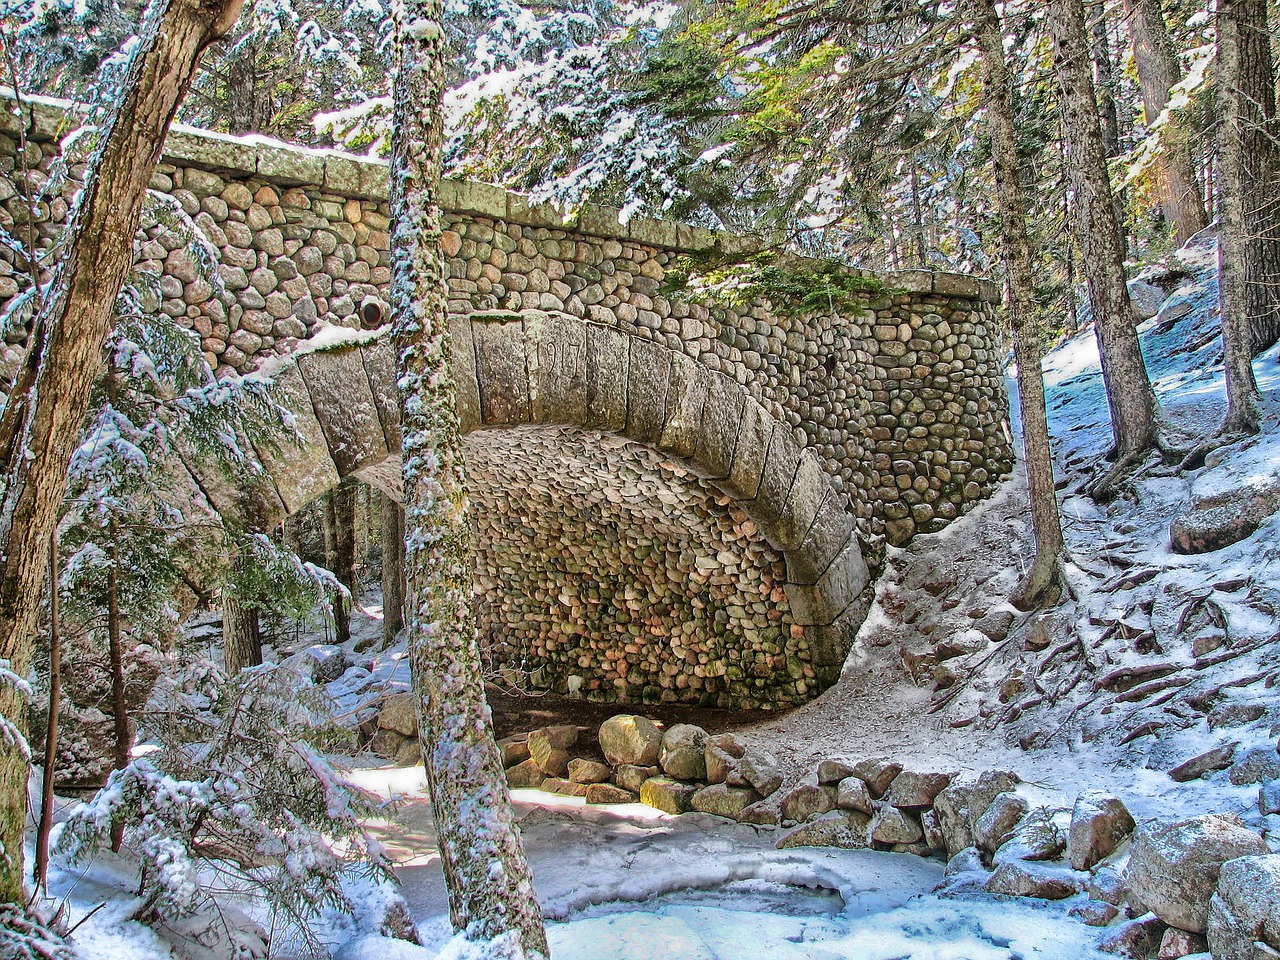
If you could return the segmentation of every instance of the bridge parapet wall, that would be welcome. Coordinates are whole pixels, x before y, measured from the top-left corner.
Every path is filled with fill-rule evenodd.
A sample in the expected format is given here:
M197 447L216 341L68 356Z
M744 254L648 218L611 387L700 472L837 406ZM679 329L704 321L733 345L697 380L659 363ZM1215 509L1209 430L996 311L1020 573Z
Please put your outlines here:
M496 310L560 311L660 344L738 382L777 420L790 426L797 442L817 453L868 541L906 542L915 532L936 530L986 495L1011 463L994 284L968 277L920 272L881 275L890 292L848 313L795 315L763 301L738 309L664 291L667 274L684 254L716 247L727 253L749 250L751 241L678 224L642 219L620 223L616 211L589 205L570 218L491 185L451 180L441 186L451 313L464 314ZM153 216L138 237L138 269L158 277L158 297L150 306L197 334L208 359L220 373L249 373L270 356L288 352L327 326L370 327L382 324L390 275L386 163L261 139L233 138L181 127L171 134L151 186L172 199L220 252L223 295L200 272L173 217ZM21 237L28 195L45 183L58 155L57 133L71 104L37 100L27 146L20 157L11 115L0 140L0 222ZM32 228L42 244L49 245L66 216L73 180L62 194L41 203ZM0 248L0 306L21 289L13 252ZM1 373L10 374L25 330L10 330Z

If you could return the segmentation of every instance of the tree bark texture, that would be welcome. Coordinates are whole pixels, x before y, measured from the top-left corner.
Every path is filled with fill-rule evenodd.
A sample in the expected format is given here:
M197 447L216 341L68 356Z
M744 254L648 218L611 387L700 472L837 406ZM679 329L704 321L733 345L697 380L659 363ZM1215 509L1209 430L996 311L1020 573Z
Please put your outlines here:
M222 600L224 654L224 664L227 674L233 676L243 669L263 664L259 609L240 602L234 589L224 588Z
M447 319L438 186L441 164L446 45L440 0L398 0L393 7L393 118L391 142L392 310L401 409L405 515L408 641L414 688L418 696L420 739L433 804L453 926L474 941L504 939L527 955L546 956L546 935L510 803L485 695L473 606L474 558Z
M34 884L38 890L46 888L50 838L53 824L54 782L56 773L61 689L61 644L59 599L57 585L59 578L57 536L55 528L50 548L49 561L50 601L49 663L49 701L46 725L44 759L42 775L41 810L35 845Z
M120 100L104 121L100 144L88 163L83 191L67 228L65 252L33 325L33 337L17 381L32 384L24 395L12 394L0 421L0 436L10 440L0 452L4 487L0 510L0 654L20 676L28 670L46 571L49 540L65 490L68 465L87 413L91 386L102 365L103 345L113 325L115 299L132 263L132 244L139 224L142 201L174 113L189 85L203 49L228 31L238 16L242 0L158 0L148 11L137 48L124 78ZM22 898L21 834L26 810L26 759L14 748L0 744L0 841L8 857L0 866L0 903ZM20 694L7 688L0 690L0 710L23 730L25 708Z
M341 487L331 491L324 499L323 514L323 529L325 545L326 565L343 585L348 586L342 571L338 508L337 500ZM340 595L334 597L333 614L335 630L335 642L339 644L346 643L350 638L350 605L355 597L345 598Z
M1167 107L1171 88L1181 80L1181 69L1161 8L1161 0L1125 0L1128 28L1148 127L1156 121ZM1157 194L1166 223L1172 230L1176 245L1181 246L1192 236L1206 227L1208 222L1199 184L1196 177L1194 155L1186 131L1171 117L1161 128L1161 152L1157 172Z
M1089 24L1092 54L1098 105L1098 113L1106 156L1111 158L1121 153L1120 136L1121 127L1114 65L1112 61L1107 19L1104 6L1100 5L1094 12L1096 17Z
M1061 565L1064 543L1056 496L1041 367L1042 353L1039 313L1034 296L1034 260L1027 228L1027 198L1020 180L1013 107L1013 79L1004 55L1004 33L993 0L962 0L959 11L971 24L981 55L987 125L990 133L1009 293L1009 313L1013 331L1027 476L1036 546L1035 558L1013 601L1023 609L1056 602L1061 597L1063 580Z
M114 741L113 746L113 769L122 770L129 764L132 744L125 685L124 666L124 655L121 632L121 615L119 601L119 560L117 544L117 524L113 518L109 527L111 540L107 593L108 607L107 614L108 650L111 679ZM112 850L118 853L123 839L123 822L116 822L112 829Z
M390 646L404 625L403 605L404 589L404 557L405 549L403 511L401 505L382 494L381 499L382 586L383 598L383 629L384 645Z
M1244 63L1246 56L1259 54L1247 35L1257 29L1257 16L1266 17L1265 0L1219 0L1216 37L1219 103L1221 115L1219 193L1220 224L1218 252L1220 311L1228 410L1221 432L1226 435L1255 434L1260 428L1259 394L1252 366L1253 349L1252 310L1256 308L1256 299L1250 296L1250 284L1259 280L1251 269L1250 259L1259 250L1250 234L1251 223L1248 206L1252 197L1250 179L1259 175L1263 158L1249 152L1258 148L1253 134L1262 122L1260 103L1250 102L1251 84L1243 74L1259 71L1257 66Z
M1054 38L1054 64L1060 88L1069 181L1074 195L1078 231L1115 443L1114 453L1118 472L1139 461L1156 443L1158 436L1158 409L1135 330L1134 315L1124 273L1124 248L1116 218L1104 147L1093 89L1091 58L1087 41L1084 8L1081 0L1050 0L1047 7Z

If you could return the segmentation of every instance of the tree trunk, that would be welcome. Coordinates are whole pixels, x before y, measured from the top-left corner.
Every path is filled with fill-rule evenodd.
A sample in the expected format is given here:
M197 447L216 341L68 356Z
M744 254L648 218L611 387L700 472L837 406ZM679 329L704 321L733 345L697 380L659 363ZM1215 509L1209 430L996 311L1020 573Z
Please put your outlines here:
M261 665L263 661L259 607L243 602L233 582L225 584L222 590L223 640L224 646L224 666L228 676L234 676L245 668ZM235 563L236 571L240 569L242 560L237 556Z
M347 585L340 567L341 549L339 543L339 528L338 511L336 502L341 487L332 490L324 499L323 518L323 529L325 545L326 565L343 585ZM336 643L343 644L350 640L350 631L350 599L337 594L333 602L333 613Z
M1093 12L1097 15L1090 23L1091 53L1092 57L1098 106L1098 113L1105 152L1108 158L1117 156L1121 153L1120 138L1120 119L1114 66L1112 60L1105 6L1101 6Z
M971 24L981 54L987 123L991 138L1009 293L1009 311L1013 332L1023 430L1023 439L1036 549L1032 567L1014 595L1014 603L1022 609L1055 603L1061 598L1063 583L1061 560L1064 544L1055 490L1041 366L1042 353L1039 314L1034 295L1034 259L1027 229L1027 199L1020 180L1014 118L1012 77L1004 56L1004 34L993 0L962 0L960 12Z
M1259 394L1253 370L1251 318L1255 300L1250 296L1251 258L1258 247L1250 233L1249 201L1252 196L1250 179L1259 175L1264 158L1250 152L1257 148L1255 131L1265 127L1258 102L1249 100L1256 87L1245 75L1261 71L1258 65L1245 62L1247 57L1260 55L1247 35L1257 27L1259 13L1265 25L1266 0L1219 0L1217 19L1217 65L1220 114L1222 118L1220 141L1221 166L1218 187L1220 209L1219 268L1220 312L1228 412L1220 432L1227 436L1257 433L1260 428Z
M1098 482L1095 492L1106 496L1115 480L1142 459L1157 443L1159 412L1136 334L1133 311L1124 274L1124 249L1116 219L1103 142L1093 90L1091 64L1085 29L1085 18L1082 0L1050 0L1047 7L1054 38L1054 63L1059 82L1067 151L1068 176L1075 198L1078 231L1112 424L1115 468Z
M517 941L526 955L547 955L546 935L508 797L485 696L473 606L474 557L449 342L438 192L442 147L446 41L441 25L441 0L406 0L394 8L393 117L391 141L392 317L401 409L405 515L408 635L414 689L418 696L420 739L433 803L453 926L471 939Z
M32 383L26 395L11 394L0 422L0 436L7 441L0 454L4 477L0 516L0 655L21 676L28 670L46 572L48 543L65 490L68 465L88 411L90 388L102 365L102 347L113 325L115 299L132 263L132 244L139 224L141 204L170 123L205 47L226 33L238 16L242 0L157 0L148 12L116 106L106 116L99 145L89 162L79 202L66 233L64 257L55 270L46 301L38 313L18 382ZM0 744L0 842L9 857L0 866L0 902L22 899L21 835L25 819L27 759L11 745ZM0 693L0 711L25 730L22 693L5 687Z
M391 646L404 624L403 607L404 585L404 527L402 506L384 495L381 504L382 578L383 606L383 633L384 645Z
M61 645L59 599L57 585L59 581L57 536L56 528L51 538L49 561L50 603L49 672L49 702L46 725L41 797L41 813L35 844L34 884L37 890L47 889L47 871L49 860L49 845L53 822L53 812L61 688Z
M1181 80L1181 69L1161 8L1161 0L1125 0L1128 26L1148 127L1161 115L1168 105L1170 89ZM1186 132L1178 122L1171 119L1161 129L1162 149L1157 172L1159 199L1166 224L1171 228L1176 244L1180 246L1209 224L1195 172L1194 155Z

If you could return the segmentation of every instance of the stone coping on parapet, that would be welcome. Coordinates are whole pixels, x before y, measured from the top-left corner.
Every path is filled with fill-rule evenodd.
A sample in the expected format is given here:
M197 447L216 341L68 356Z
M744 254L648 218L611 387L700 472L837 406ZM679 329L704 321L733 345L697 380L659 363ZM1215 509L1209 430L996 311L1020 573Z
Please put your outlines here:
M196 166L217 173L261 178L284 187L310 187L348 198L385 202L389 196L389 165L386 160L351 154L334 149L306 147L258 135L232 136L181 124L172 125L163 152L164 162ZM717 251L731 256L753 254L765 248L764 240L671 221L640 217L622 221L619 209L590 203L566 212L548 204L531 204L526 196L499 186L466 179L443 179L438 190L441 207L451 213L485 217L529 227L562 230L608 239L625 240L679 252ZM998 304L1002 294L1000 286L991 280L960 273L922 270L871 271L849 268L851 273L877 277L893 289L908 293L963 297ZM87 110L83 105L64 99L25 95L20 100L32 113L28 135L45 142L67 134L66 116ZM16 135L19 121L11 109L0 110L0 131ZM0 87L0 100L12 102L16 99L11 88Z

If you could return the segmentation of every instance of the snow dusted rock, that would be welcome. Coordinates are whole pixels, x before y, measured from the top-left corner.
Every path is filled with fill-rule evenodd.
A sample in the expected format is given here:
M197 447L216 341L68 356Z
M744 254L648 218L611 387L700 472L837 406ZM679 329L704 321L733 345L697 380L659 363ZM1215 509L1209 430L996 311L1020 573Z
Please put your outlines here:
M997 864L1018 860L1029 861L1056 860L1065 849L1067 836L1055 821L1055 812L1046 808L1038 808L1029 812L1018 824L1011 835L996 851L993 862ZM1065 810L1057 813L1065 815Z
M1187 782L1205 777L1210 774L1226 768L1231 765L1238 743L1233 742L1216 747L1204 753L1191 758L1169 770L1168 775L1176 782Z
M1236 858L1268 854L1268 849L1261 837L1246 828L1239 818L1231 815L1206 815L1176 823L1158 821L1138 827L1125 876L1133 894L1165 923L1194 932L1205 932L1210 899L1215 889L1222 863Z
M698 788L692 784L684 783L666 776L660 776L646 780L640 789L640 798L641 802L664 812L675 815L688 812L692 809L691 801Z
M1088 899L1071 907L1069 911L1069 915L1077 918L1087 925L1097 927L1106 926L1119 915L1119 908L1109 903L1092 899Z
M1091 898L1117 906L1128 902L1132 904L1135 900L1119 870L1107 865L1094 871L1087 882L1086 891ZM1142 908L1137 912L1146 913L1145 905L1138 905Z
M1162 303L1167 299L1168 295L1161 287L1146 282L1140 279L1129 280L1128 285L1132 307L1136 320L1140 322L1153 318L1158 314Z
M422 763L421 745L416 737L404 739L397 751L394 761L397 766L412 766Z
M719 782L696 791L691 798L691 806L694 811L711 814L735 820L739 819L744 809L762 798L751 788L731 787Z
M855 765L852 774L862 779L867 785L873 798L880 799L888 791L893 781L903 769L902 765L893 761L881 758L862 760Z
M986 878L991 873L984 867L981 851L976 847L970 846L960 851L950 858L944 870L944 877L949 879L963 873L974 873L982 875L984 884Z
M948 855L955 856L961 851L975 845L968 806L972 793L972 787L965 785L954 784L941 791L935 799L933 811L937 816L939 825Z
M1068 842L1072 868L1086 871L1113 853L1133 830L1136 823L1121 800L1100 791L1086 791L1078 796L1072 811Z
M702 728L689 724L675 724L662 736L659 763L666 775L688 781L705 779L706 774L705 749L708 735Z
M1166 925L1154 914L1149 913L1134 919L1120 924L1098 942L1098 947L1101 951L1138 960L1149 957L1158 950Z
M568 775L570 780L575 783L586 784L603 783L609 780L612 772L608 764L592 760L580 758L576 758L568 762Z
M569 749L577 742L578 732L576 727L569 725L560 725L536 729L529 734L528 743L532 758L542 772L549 776L564 776L567 772L570 758Z
M835 784L853 776L856 764L850 760L842 758L831 758L820 761L817 768L817 779L819 784Z
M1216 891L1211 900L1207 924L1208 943L1215 960L1260 960L1264 957L1275 957L1280 946L1280 855L1246 856L1224 863L1219 876Z
M938 817L935 811L931 809L922 812L920 816L923 835L923 842L930 851L945 851L945 843L939 823Z
M745 782L763 796L767 798L781 787L783 778L773 757L763 751L749 748L739 762L739 771Z
M777 849L787 849L795 847L835 847L845 849L863 849L868 847L868 827L870 819L867 815L854 811L832 811L815 820L800 826L780 838L776 843Z
M1013 791L1021 781L1017 774L1009 771L989 770L979 775L970 788L967 802L971 826L975 825L999 794Z
M638 794L643 783L650 778L659 776L662 771L658 766L643 766L624 764L615 767L613 771L613 781L617 786Z
M776 799L766 798L744 808L738 818L740 822L769 826L778 826L781 821L781 816Z
M546 776L535 761L531 758L505 770L508 787L513 789L526 788L540 788Z
M1171 546L1176 553L1199 554L1218 550L1251 536L1272 515L1280 510L1280 479L1268 478L1256 483L1250 483L1238 488L1195 499L1173 522L1170 529Z
M1174 960L1206 951L1208 946L1205 936L1171 927L1163 933L1157 954L1158 960Z
M873 800L866 783L856 776L849 776L839 781L837 789L837 806L842 809L855 810L870 814L874 812Z
M800 784L788 791L781 799L780 808L783 819L798 822L804 822L830 811L837 806L838 792L835 787L810 784Z
M1230 702L1217 707L1210 712L1207 718L1208 723L1211 730L1216 730L1226 727L1244 726L1260 719L1267 713L1267 706L1261 703L1251 702Z
M1231 783L1237 785L1247 785L1280 778L1280 756L1274 744L1262 747L1256 747L1248 750L1234 762L1228 775Z
M1029 804L1026 799L1013 792L1005 792L998 795L974 825L974 838L979 847L989 852L994 852L1006 841L1029 810Z
M1259 810L1263 816L1280 813L1280 779L1275 779L1265 782L1259 789Z
M919 822L910 814L883 802L870 821L869 834L873 841L886 844L911 844L923 839L923 831Z
M1082 889L1082 880L1080 876L1064 868L1023 861L1009 861L999 865L986 883L985 888L988 893L1048 900L1060 900L1073 896Z
M637 802L639 798L638 793L607 783L594 783L588 785L585 795L586 803L591 804L620 804Z
M707 781L713 784L726 782L738 770L738 761L745 755L745 745L732 734L723 734L708 738L705 749L706 777Z
M606 759L613 766L624 764L642 766L651 766L657 764L662 741L662 734L653 722L645 717L621 714L607 719L601 726L599 732L599 742Z
M406 738L395 731L380 728L369 743L369 750L378 756L388 759L395 759L402 745L406 742Z
M919 810L931 806L938 793L948 786L954 775L949 773L919 773L912 771L902 771L894 778L886 799L894 807L907 810Z
M416 737L418 732L417 713L417 698L411 693L405 693L388 697L384 702L379 712L377 721L379 728L393 731L404 737Z
M503 739L497 742L504 768L509 768L530 758L531 754L529 749L527 734L518 734Z

